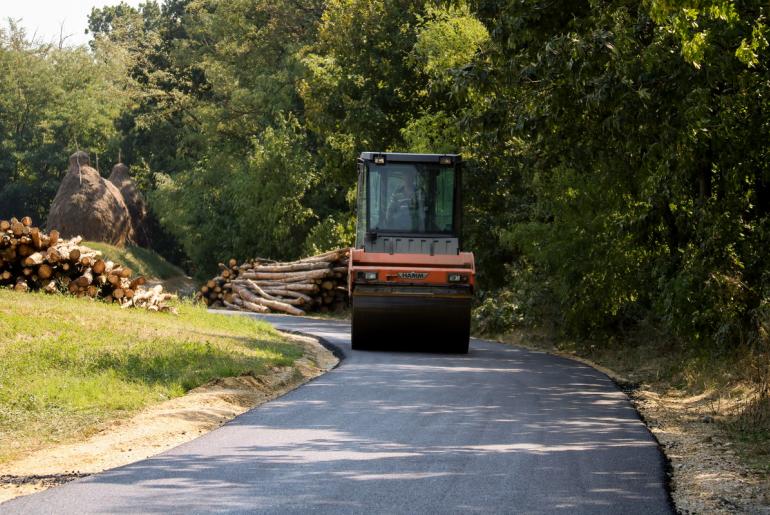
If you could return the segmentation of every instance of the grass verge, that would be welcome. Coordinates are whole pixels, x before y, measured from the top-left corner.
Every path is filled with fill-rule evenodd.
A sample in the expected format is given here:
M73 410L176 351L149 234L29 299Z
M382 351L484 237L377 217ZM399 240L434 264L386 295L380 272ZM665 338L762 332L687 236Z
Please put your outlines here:
M84 438L97 431L102 423L130 415L148 405L183 395L189 390L217 378L249 374L256 376L273 366L288 366L303 352L266 324L243 317L225 317L188 304L180 304L178 316L123 309L91 300L18 293L0 289L0 463L45 446Z
M125 247L117 247L104 243L87 241L82 243L88 247L101 252L104 258L128 267L137 275L165 280L174 277L186 275L181 269L171 264L158 254L151 250L140 247L129 245Z

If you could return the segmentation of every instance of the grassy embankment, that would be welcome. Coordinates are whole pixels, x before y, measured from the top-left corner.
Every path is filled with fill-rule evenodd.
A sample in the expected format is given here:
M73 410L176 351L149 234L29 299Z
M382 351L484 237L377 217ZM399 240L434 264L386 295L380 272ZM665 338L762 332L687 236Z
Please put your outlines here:
M146 406L182 395L189 390L217 378L247 374L258 375L271 366L291 365L303 352L267 325L245 318L209 314L204 309L185 304L179 307L179 316L121 309L116 306L84 299L16 293L0 289L0 463L46 445L82 439L95 432L105 422L127 416Z
M100 251L105 259L124 265L131 269L136 276L144 276L148 278L155 278L163 280L185 275L181 269L168 262L155 252L151 250L136 246L128 245L124 247L118 247L103 243L98 242L84 241L83 244L88 247Z

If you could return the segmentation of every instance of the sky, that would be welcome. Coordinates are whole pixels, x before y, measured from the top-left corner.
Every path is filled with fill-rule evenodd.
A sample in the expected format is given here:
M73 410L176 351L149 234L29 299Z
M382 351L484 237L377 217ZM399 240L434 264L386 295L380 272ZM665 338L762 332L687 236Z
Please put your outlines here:
M37 33L37 39L46 42L52 41L58 42L62 22L64 25L64 35L71 35L65 42L69 45L79 45L86 44L91 36L84 33L87 26L87 17L90 13L92 8L118 4L121 0L0 0L0 19L5 26L8 18L22 19L21 25L27 30L28 38ZM123 0L129 5L138 6L142 0Z

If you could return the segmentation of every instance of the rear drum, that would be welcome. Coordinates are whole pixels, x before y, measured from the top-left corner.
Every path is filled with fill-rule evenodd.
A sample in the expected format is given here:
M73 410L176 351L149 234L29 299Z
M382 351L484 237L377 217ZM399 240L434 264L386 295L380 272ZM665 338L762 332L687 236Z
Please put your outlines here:
M352 315L351 326L352 348L356 350L373 349L429 351L457 353L467 353L470 331L471 296L461 296L449 297L408 295L358 295L354 293L352 300Z

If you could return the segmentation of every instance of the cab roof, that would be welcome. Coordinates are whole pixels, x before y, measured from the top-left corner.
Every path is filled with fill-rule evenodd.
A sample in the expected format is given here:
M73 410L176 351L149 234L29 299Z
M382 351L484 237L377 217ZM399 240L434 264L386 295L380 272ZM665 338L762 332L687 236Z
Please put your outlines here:
M439 164L441 158L450 158L453 164L461 162L461 156L457 154L433 154L411 153L377 152L362 152L358 159L362 161L373 161L376 156L381 156L385 157L386 162L401 162L434 163Z

